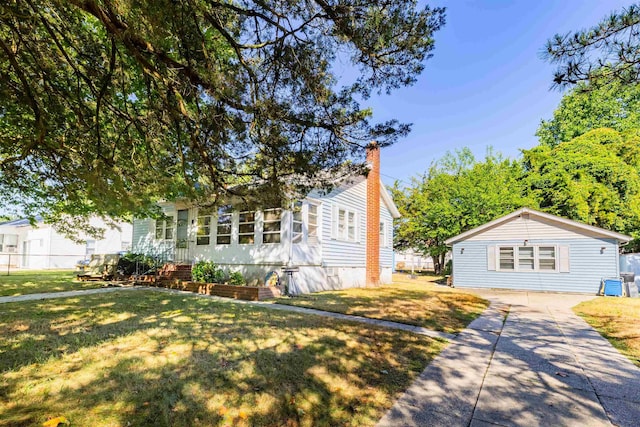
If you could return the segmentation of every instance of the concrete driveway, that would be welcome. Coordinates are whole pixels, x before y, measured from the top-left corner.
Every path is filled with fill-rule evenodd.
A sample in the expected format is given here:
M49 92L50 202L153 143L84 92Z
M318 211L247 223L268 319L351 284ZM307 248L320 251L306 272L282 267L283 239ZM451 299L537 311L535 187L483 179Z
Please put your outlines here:
M575 305L594 296L484 290L472 290L477 294L492 301L491 307L465 330L433 361L380 422L379 426L548 426L640 426L640 370L569 309Z

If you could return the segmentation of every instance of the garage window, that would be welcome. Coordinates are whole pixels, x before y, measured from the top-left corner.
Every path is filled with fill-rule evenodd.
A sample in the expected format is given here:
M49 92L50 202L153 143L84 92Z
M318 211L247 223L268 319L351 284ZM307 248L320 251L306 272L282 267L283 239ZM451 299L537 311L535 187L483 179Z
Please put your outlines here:
M503 246L495 247L491 246L487 248L489 252L489 262L488 269L491 270L521 272L557 272L559 264L559 249L555 246L526 245L528 246ZM492 265L494 257L498 259L495 266ZM490 253L495 250L495 257ZM566 250L568 258L568 247Z

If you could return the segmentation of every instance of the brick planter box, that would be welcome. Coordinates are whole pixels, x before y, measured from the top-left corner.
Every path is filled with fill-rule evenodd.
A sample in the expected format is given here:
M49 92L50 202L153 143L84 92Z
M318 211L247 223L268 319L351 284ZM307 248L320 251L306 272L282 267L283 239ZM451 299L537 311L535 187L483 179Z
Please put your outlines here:
M279 288L275 287L256 286L239 286L210 283L184 282L179 289L209 295L252 301L256 301L273 298L281 296L281 292Z
M241 286L218 284L214 284L210 290L210 294L223 297L238 299L253 301L257 301L276 297L280 296L280 289L273 287L263 287Z

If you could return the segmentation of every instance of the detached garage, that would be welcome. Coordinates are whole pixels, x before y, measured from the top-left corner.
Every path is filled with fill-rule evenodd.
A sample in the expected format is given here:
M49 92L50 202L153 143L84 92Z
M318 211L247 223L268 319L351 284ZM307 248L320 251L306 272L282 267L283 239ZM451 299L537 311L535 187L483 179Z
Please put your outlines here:
M632 237L527 208L523 208L447 240L446 244L452 247L453 263L453 286L463 287L586 293L593 294L598 293L601 277L619 277L619 245L629 242Z

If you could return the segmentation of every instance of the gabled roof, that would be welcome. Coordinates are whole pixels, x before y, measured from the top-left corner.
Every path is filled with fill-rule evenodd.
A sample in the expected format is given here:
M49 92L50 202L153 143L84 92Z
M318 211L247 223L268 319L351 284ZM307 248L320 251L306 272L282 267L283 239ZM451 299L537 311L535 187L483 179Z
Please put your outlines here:
M0 223L0 226L27 226L31 225L30 220L26 218L22 218L20 219L16 219ZM39 223L43 222L43 218L40 216L36 216L35 219L36 223Z
M381 197L383 201L387 207L392 217L392 218L396 219L402 217L397 207L382 180L380 180Z
M608 238L612 238L624 243L632 240L632 237L619 233L607 230L602 228L589 225L550 214L541 212L530 208L524 207L509 214L470 230L448 239L445 242L446 245L451 245L458 242L503 224L517 218L523 214L528 214L533 218L537 217L557 224L560 226L570 226L584 231L597 236Z

